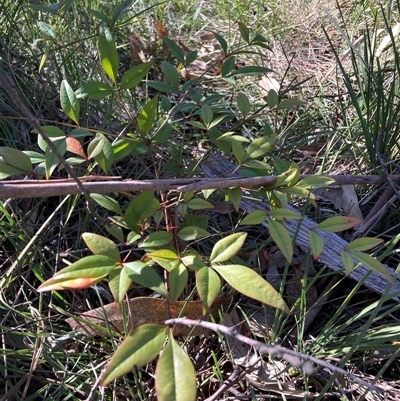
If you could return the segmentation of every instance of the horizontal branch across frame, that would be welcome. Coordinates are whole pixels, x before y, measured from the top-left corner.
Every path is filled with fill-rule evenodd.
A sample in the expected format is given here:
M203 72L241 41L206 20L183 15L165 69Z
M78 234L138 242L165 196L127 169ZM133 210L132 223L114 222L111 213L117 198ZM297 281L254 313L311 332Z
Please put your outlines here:
M183 192L195 190L216 189L221 189L235 187L249 188L276 183L280 176L265 176L246 178L211 178L207 179L201 178L171 179L147 180L128 180L116 181L117 177L105 177L104 182L101 176L95 177L78 177L81 180L82 186L87 193L96 193L100 194L116 192L139 192L145 190L175 190ZM76 182L71 179L59 179L53 180L49 180L14 180L0 181L0 199L15 199L74 195L82 193ZM363 176L353 175L325 175L320 177L332 178L334 181L331 185L374 185L387 182L387 178L380 175L367 175ZM400 183L400 175L390 175L393 182ZM312 175L302 175L300 178L312 177Z

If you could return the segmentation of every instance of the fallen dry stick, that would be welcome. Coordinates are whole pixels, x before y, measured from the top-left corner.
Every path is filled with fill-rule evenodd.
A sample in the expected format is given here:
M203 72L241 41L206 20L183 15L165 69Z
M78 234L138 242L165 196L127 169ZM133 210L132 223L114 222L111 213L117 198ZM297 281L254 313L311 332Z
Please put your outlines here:
M205 178L170 179L150 180L132 180L116 181L105 176L102 182L101 176L96 176L95 182L86 182L95 178L80 177L82 187L86 193L96 193L100 194L116 192L138 192L144 190L162 190L166 191L171 190L186 191L210 189L222 189L232 187L250 188L274 183L278 180L279 176L266 176L247 178L230 177L230 178L221 177ZM58 196L75 195L81 193L81 190L73 179L57 179L55 180L20 180L0 181L0 199L13 199ZM334 175L330 176L322 176L335 180L332 184L339 185L369 185L387 182L387 180L384 176L372 175L363 176L345 175ZM393 175L391 178L393 182L400 182L400 175ZM308 177L307 175L302 175L300 179Z

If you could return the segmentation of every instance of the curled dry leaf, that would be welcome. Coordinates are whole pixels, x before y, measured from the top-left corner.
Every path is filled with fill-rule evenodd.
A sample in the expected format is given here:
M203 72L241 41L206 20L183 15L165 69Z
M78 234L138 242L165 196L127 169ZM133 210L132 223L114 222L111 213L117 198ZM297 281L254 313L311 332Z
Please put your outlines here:
M185 301L178 301L169 305L170 316L168 317L167 312L168 305L165 299L145 297L137 297L125 302L125 308L128 312L128 323L129 331L143 324L150 323L159 323L168 318L174 318L185 316L193 320L203 319L202 310L202 304L200 300L187 302ZM124 331L123 324L123 318L120 306L116 303L112 303L86 312L80 315L76 318L69 318L65 321L71 326L72 330L79 331L85 335L90 337L107 335L107 331L99 329L90 325L90 323L106 328L106 317L112 330L122 333ZM177 326L174 331L175 336L181 335L188 336L189 334L197 336L209 332L206 329L199 327L192 328L184 326ZM222 305L226 310L230 301L230 296L224 295L217 298L210 309L210 313L218 320L218 310Z

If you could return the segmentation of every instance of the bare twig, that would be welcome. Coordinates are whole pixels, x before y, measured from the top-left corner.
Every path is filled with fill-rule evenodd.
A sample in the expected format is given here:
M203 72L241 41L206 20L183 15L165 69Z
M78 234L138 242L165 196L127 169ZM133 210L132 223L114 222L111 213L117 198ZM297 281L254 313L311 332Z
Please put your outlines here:
M191 327L194 326L198 326L233 337L237 341L244 343L252 347L262 354L271 354L283 359L292 365L303 369L304 373L309 375L314 372L313 364L318 365L331 371L332 372L346 376L372 391L383 393L382 389L372 384L367 382L339 367L333 365L323 360L285 348L279 345L271 344L266 344L256 340L247 337L239 333L237 328L233 327L229 327L222 325L201 320L191 320L185 317L179 318L169 319L163 322L167 325L171 326L179 324Z
M210 189L222 189L232 187L250 188L270 184L276 183L280 176L266 176L247 178L228 177L214 178L161 179L159 180L135 180L115 181L115 178L105 177L103 181L100 181L101 177L96 176L96 182L80 182L90 180L86 177L79 177L80 183L79 187L75 180L69 179L43 180L22 180L0 181L0 199L19 198L28 198L54 196L76 195L82 192L80 185L86 193L136 192L144 190L175 190L182 191ZM348 185L352 184L363 185L369 185L387 182L387 178L383 176L373 175L362 176L342 175L320 176L322 177L334 179L333 185ZM392 175L391 178L393 182L400 182L400 175ZM310 175L302 175L300 178L310 177Z

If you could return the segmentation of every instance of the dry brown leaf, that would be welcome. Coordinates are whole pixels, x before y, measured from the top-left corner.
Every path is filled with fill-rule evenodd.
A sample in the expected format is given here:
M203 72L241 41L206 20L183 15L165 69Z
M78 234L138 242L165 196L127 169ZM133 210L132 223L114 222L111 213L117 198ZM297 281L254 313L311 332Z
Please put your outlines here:
M167 309L168 305L165 299L145 297L137 297L125 302L125 306L128 313L128 323L129 331L143 324L150 323L159 323L169 318L175 318L183 316L193 320L202 319L202 305L201 301L189 301L191 302L179 301L169 305L170 317L167 316ZM116 303L112 303L86 312L74 318L69 318L65 321L70 325L73 330L79 331L88 337L103 336L108 332L89 325L92 323L106 328L106 318L112 330L123 334L123 319L120 306ZM182 335L187 336L190 334L196 336L210 332L204 328L198 327L192 328L184 326L177 326L174 331L174 336ZM230 300L230 296L226 295L217 298L211 308L211 312L215 319L218 319L218 310L220 306L228 307Z
M214 39L215 39L215 35L211 32L207 32L209 33L204 33L200 35L200 39L204 41L210 41Z
M263 75L259 82L259 86L266 90L267 91L274 89L276 93L278 93L280 89L280 85L278 81L269 74L265 74L267 75Z
M145 56L143 50L147 48L147 46L145 42L141 36L135 31L133 31L131 36L130 45L130 58L132 63L136 65L142 64L143 63L147 61Z

